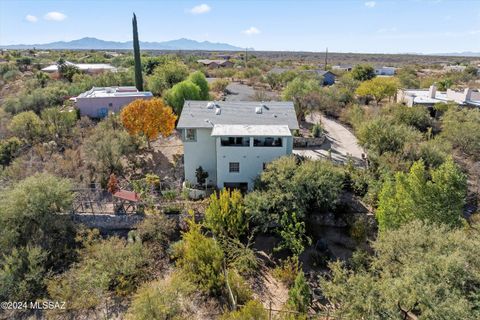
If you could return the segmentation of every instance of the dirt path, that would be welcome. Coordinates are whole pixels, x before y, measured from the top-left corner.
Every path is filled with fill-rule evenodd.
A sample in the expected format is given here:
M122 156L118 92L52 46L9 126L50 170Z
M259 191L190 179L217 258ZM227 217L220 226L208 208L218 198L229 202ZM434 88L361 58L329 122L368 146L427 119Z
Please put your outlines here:
M358 164L362 164L362 155L365 151L359 146L356 136L343 125L318 113L314 113L306 116L306 122L312 124L320 122L326 134L326 141L321 147L314 149L294 149L294 153L314 159L329 158L329 150L330 150L332 160L337 162L344 163L348 160L349 156Z

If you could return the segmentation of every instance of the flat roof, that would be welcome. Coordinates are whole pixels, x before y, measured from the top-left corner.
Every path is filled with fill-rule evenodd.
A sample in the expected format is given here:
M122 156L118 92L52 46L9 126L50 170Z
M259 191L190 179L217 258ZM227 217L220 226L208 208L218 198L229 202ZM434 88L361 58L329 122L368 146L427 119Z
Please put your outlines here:
M460 101L448 96L447 92L441 91L436 91L434 99L431 97L429 90L421 89L409 89L405 90L404 89L405 95L413 97L414 104L428 104L443 103L454 102L460 104L467 104L476 106L480 106L480 100L470 100Z
M96 64L90 63L73 63L66 61L65 64L67 65L71 65L75 66L81 70L83 71L88 70L115 70L117 69L113 66L109 64L100 63ZM41 70L43 71L47 71L54 72L58 70L58 66L57 64L53 64L51 65L46 67Z
M216 124L218 125L214 125L211 135L212 136L271 136L284 137L291 136L291 133L287 125L220 125Z
M187 100L184 104L183 109L178 122L177 128L212 128L216 125L286 125L291 130L299 129L293 102L289 101L270 101L266 102L252 101L195 101Z
M80 94L77 98L92 98L113 97L149 97L153 96L151 92L145 91L140 92L134 87L126 86L124 87L95 87L85 92Z

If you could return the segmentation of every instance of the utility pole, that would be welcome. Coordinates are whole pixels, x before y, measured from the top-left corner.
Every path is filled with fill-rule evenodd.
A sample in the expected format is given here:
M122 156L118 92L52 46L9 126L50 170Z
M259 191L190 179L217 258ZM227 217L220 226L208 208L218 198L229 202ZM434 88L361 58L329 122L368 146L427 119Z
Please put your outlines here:
M327 70L328 56L328 47L326 48L325 57L325 61L324 70Z
M247 62L248 64L247 53L248 48L245 48L245 68L247 69L248 65Z

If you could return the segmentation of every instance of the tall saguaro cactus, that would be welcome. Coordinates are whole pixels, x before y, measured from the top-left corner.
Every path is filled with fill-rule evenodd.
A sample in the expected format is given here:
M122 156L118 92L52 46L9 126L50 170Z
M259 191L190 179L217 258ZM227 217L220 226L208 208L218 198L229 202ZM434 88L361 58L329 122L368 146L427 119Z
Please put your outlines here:
M134 51L135 73L135 81L136 87L139 91L143 91L143 84L142 69L140 52L140 48L138 36L137 23L136 16L134 12L132 21L133 31L133 47Z

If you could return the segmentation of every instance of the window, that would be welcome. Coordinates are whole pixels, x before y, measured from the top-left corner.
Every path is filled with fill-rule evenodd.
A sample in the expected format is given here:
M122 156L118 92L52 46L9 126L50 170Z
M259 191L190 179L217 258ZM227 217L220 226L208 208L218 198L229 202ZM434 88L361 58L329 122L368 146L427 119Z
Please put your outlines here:
M257 147L281 147L282 145L282 138L280 137L258 137L254 138L254 146Z
M231 146L244 147L248 147L250 144L250 138L248 137L221 137L221 146Z
M185 132L185 138L184 136L185 141L196 141L196 129L186 129Z
M267 163L264 162L263 165L263 170L265 170L267 166Z
M240 166L239 162L230 162L229 165L229 172L239 172L240 170Z

